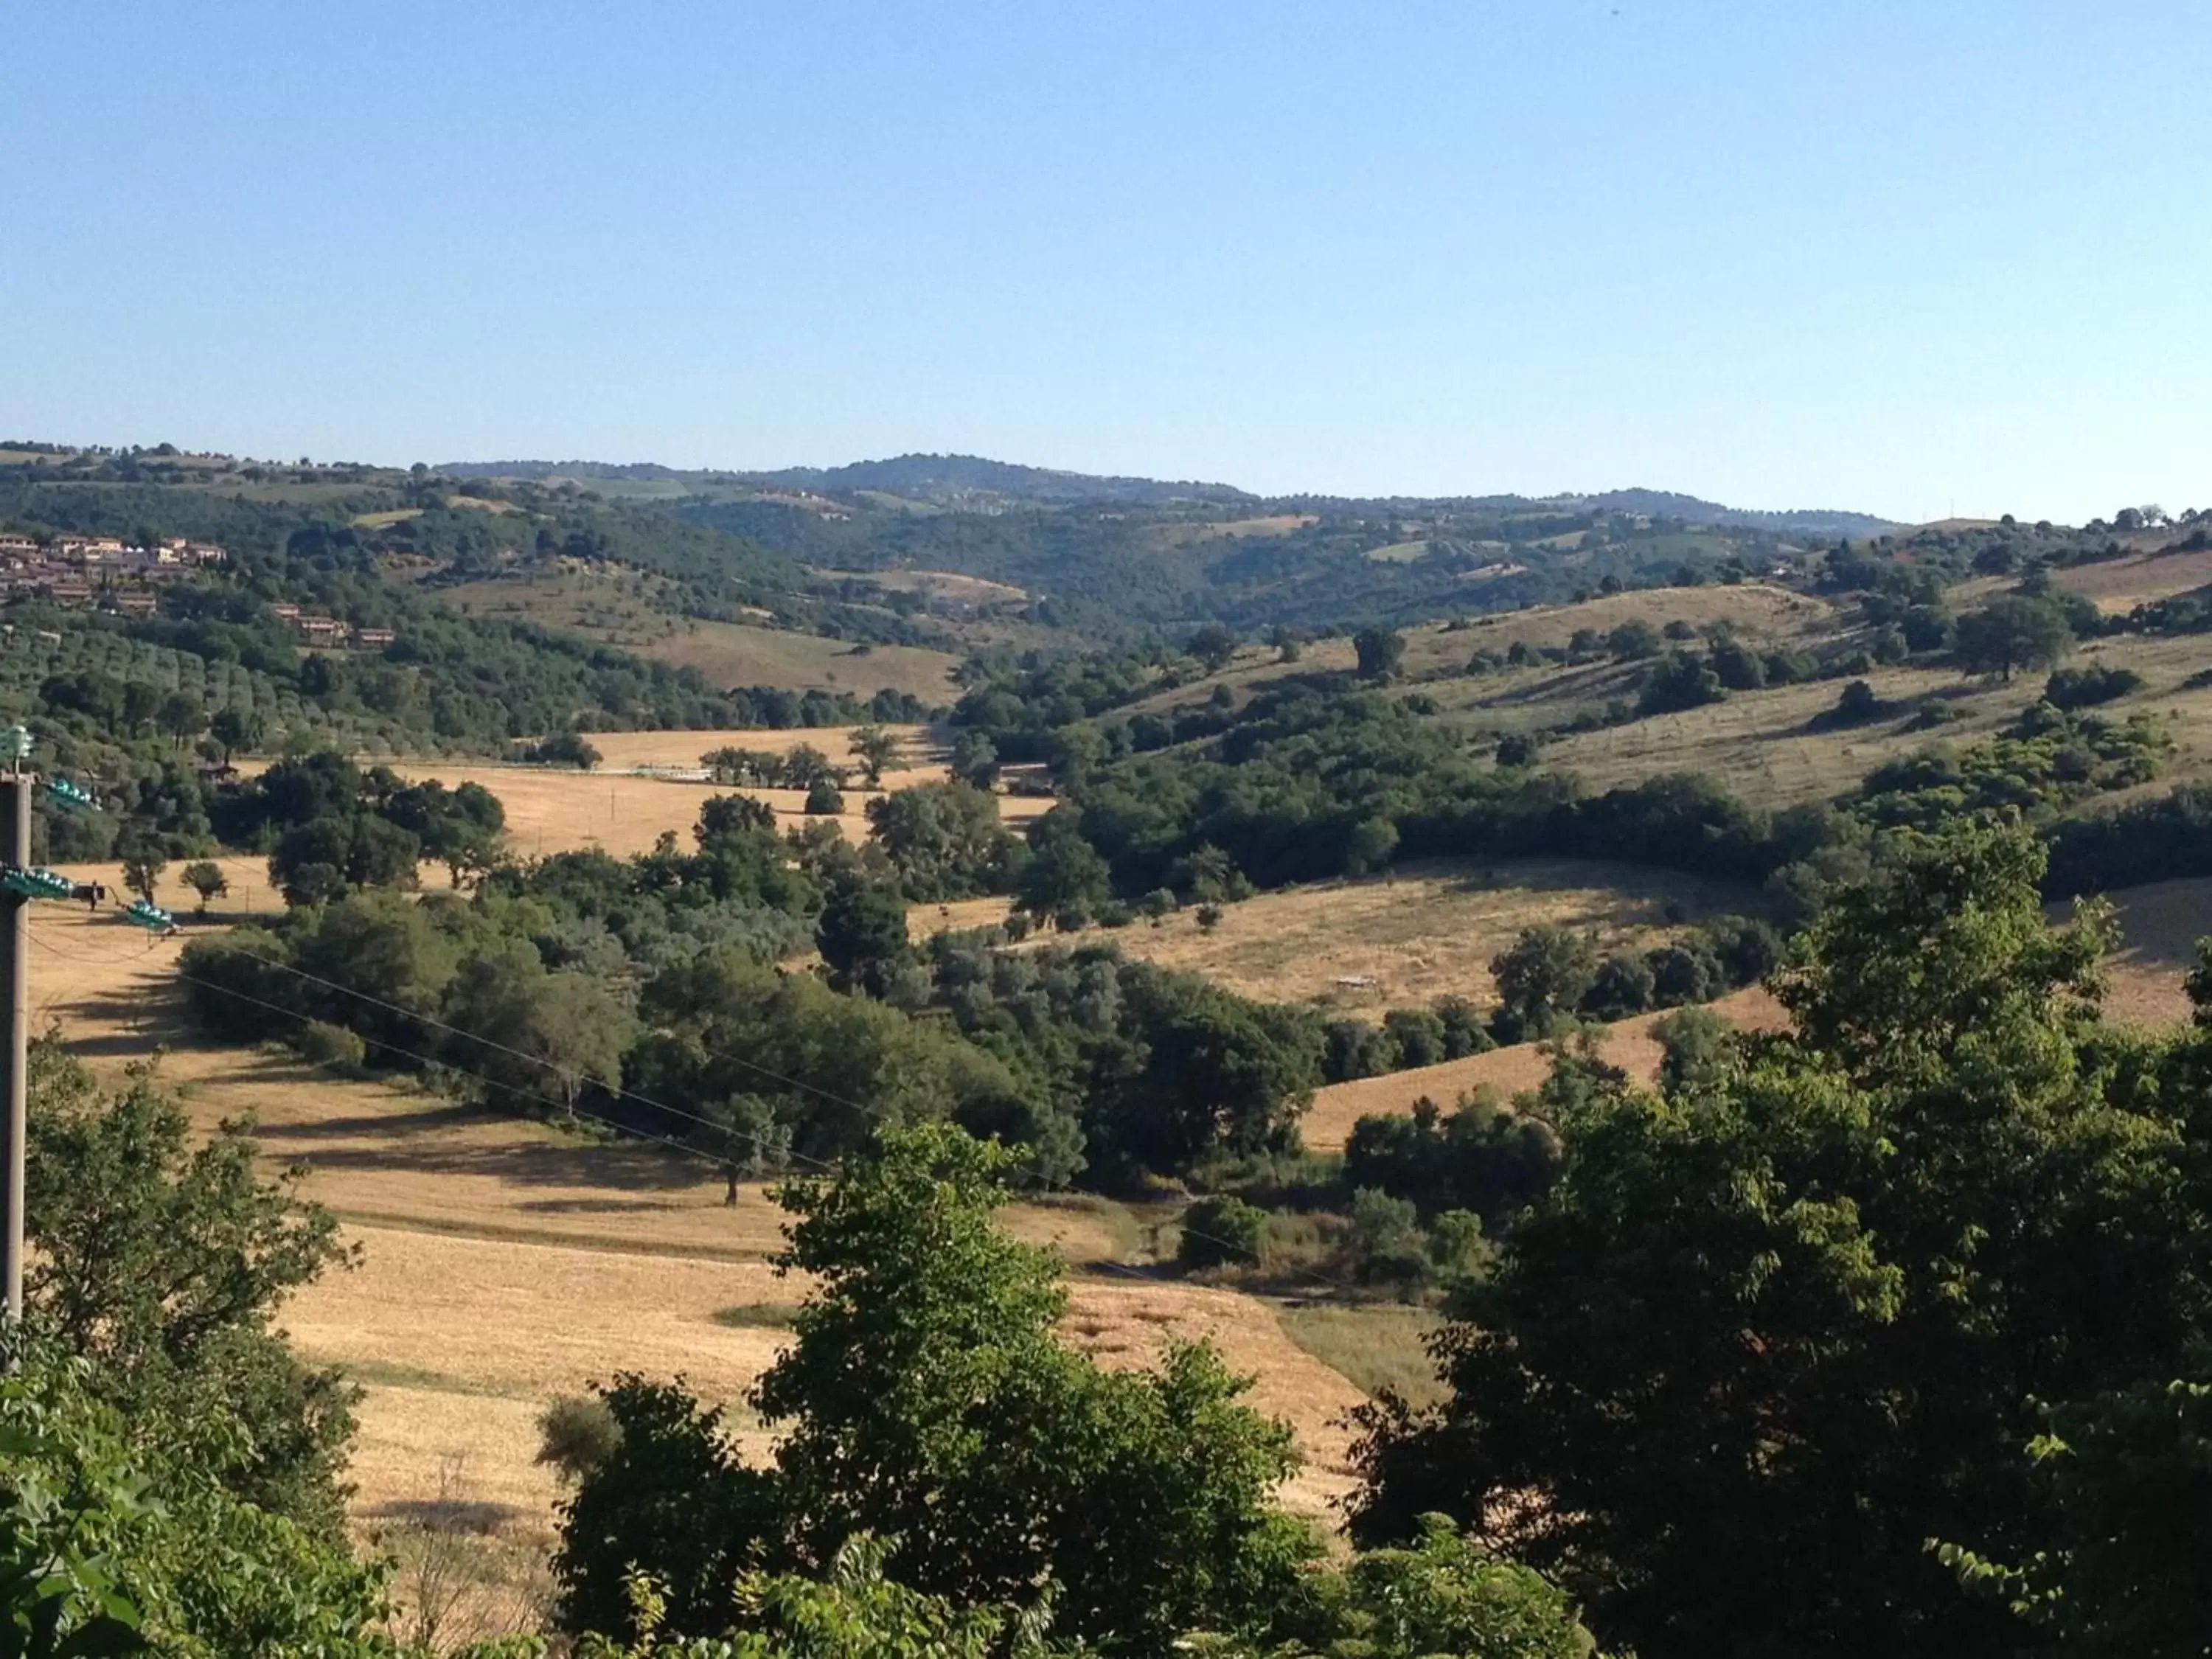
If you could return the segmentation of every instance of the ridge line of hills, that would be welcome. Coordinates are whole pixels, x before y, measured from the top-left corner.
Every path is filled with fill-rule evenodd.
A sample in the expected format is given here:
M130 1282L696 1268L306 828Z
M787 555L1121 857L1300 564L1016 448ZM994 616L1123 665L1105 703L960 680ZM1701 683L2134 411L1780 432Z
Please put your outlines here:
M744 486L820 492L892 495L933 505L962 504L988 497L1035 505L1100 501L1161 505L1180 503L1401 507L1416 503L1536 507L1572 506L1665 516L1693 524L1860 536L1882 533L1899 527L1894 520L1840 508L1765 510L1735 507L1687 494L1640 487L1542 496L1516 495L1351 497L1304 491L1268 497L1223 483L1088 474L964 455L911 453L825 468L802 466L763 471L672 468L659 463L515 459L441 463L439 471L453 477L569 478Z

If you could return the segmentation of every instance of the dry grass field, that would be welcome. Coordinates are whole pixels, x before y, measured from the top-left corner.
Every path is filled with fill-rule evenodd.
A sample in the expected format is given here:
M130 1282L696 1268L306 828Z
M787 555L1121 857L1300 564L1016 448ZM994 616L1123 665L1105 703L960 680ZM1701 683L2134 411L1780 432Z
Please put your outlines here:
M631 774L629 769L696 767L705 752L725 746L781 752L809 744L842 764L858 765L849 749L850 729L672 731L592 733L589 741L603 753L600 766L592 772L485 762L386 760L382 762L407 780L436 780L449 787L476 781L499 798L506 812L509 843L518 854L532 857L576 847L597 847L619 857L649 851L663 832L673 832L686 847L703 803L715 794L743 793L769 804L784 829L833 821L849 841L862 842L870 833L864 806L874 794L945 779L942 754L923 726L891 727L904 745L901 762L884 775L882 792L855 786L845 791L846 812L817 819L804 812L805 792L728 787ZM1041 815L1054 804L1048 799L1007 796L1000 800L1002 818L1015 825ZM249 761L240 769L252 774L266 763Z
M1340 1151L1359 1117L1408 1113L1422 1097L1449 1110L1461 1096L1486 1086L1505 1097L1540 1085L1551 1066L1540 1045L1526 1042L1430 1066L1327 1086L1316 1091L1313 1106L1301 1124L1301 1134L1309 1149L1323 1152ZM1605 1059L1646 1082L1656 1077L1662 1051L1649 1030L1662 1014L1644 1014L1608 1027L1601 1049ZM1754 988L1736 992L1709 1006L1742 1030L1777 1029L1784 1020L1781 1008L1764 990Z
M288 1308L285 1323L311 1360L344 1365L365 1390L354 1468L357 1519L370 1529L405 1522L453 1496L457 1470L462 1496L517 1540L543 1537L556 1492L548 1471L535 1464L537 1414L549 1400L628 1366L685 1375L708 1397L737 1401L782 1340L775 1330L716 1321L721 1309L795 1298L764 1262L781 1241L781 1214L755 1185L725 1208L721 1182L703 1167L654 1147L596 1142L391 1083L333 1078L281 1054L200 1044L176 1023L173 965L186 936L153 939L102 912L45 905L33 913L33 1009L103 1073L161 1048L161 1077L183 1092L196 1122L252 1117L270 1166L305 1169L304 1193L338 1213L362 1263L303 1291ZM1080 1199L1010 1206L1004 1222L1015 1234L1055 1248L1077 1267L1067 1340L1111 1365L1145 1364L1169 1335L1212 1337L1238 1369L1258 1376L1255 1402L1292 1423L1310 1461L1285 1498L1317 1516L1350 1485L1343 1413L1364 1396L1285 1334L1271 1303L1121 1267L1137 1230L1117 1206ZM274 908L260 860L224 860L234 890L217 915L250 915ZM589 815L573 809L564 819L573 836L586 834ZM161 897L185 911L173 868ZM567 776L572 797L609 781ZM101 865L70 872L112 882L115 871Z
M1636 866L1577 860L1439 860L1402 865L1389 875L1320 883L1274 891L1223 908L1216 927L1201 928L1194 908L1108 934L1128 956L1200 974L1230 989L1257 999L1365 1008L1406 1006L1456 994L1486 1004L1495 998L1489 963L1526 927L1546 922L1595 933L1602 945L1648 948L1671 933L1665 907L1678 905L1687 921L1753 902L1742 889Z
M558 569L463 584L434 591L434 598L465 614L530 621L576 633L679 666L696 667L716 685L845 691L864 698L886 687L936 703L952 700L951 673L960 659L945 652L893 644L866 646L787 631L676 615L652 605L653 580L635 572Z
M2107 1015L2115 1020L2142 1025L2168 1025L2189 1019L2191 1011L2182 981L2195 963L2197 941L2212 935L2212 878L2161 881L2109 894L2121 932L2122 945L2106 961L2109 987L2105 1006ZM2071 907L2056 906L2053 915L2062 920Z
M869 582L886 591L920 593L930 599L962 605L981 607L998 604L1020 604L1029 598L1025 589L963 573L921 569L844 570L817 568L813 573L834 580L854 580Z
M2212 585L2212 550L2182 552L2143 552L2113 560L2077 566L2056 574L2056 583L2087 596L2107 614L2123 614L2137 605Z
M1701 628L1725 620L1748 638L1774 644L1833 629L1838 612L1826 600L1761 582L1604 595L1576 605L1544 606L1486 615L1458 627L1437 623L1401 629L1405 644L1402 676L1448 706L1532 695L1543 701L1559 701L1561 691L1547 670L1462 682L1455 680L1477 650L1507 651L1517 641L1536 647L1566 645L1576 630L1588 627L1604 632L1629 620L1644 620L1658 626L1677 620ZM1315 672L1349 672L1357 664L1350 638L1336 636L1310 642L1296 664L1281 664L1272 649L1247 646L1222 672L1164 690L1131 705L1134 710L1154 710L1204 701L1219 684L1243 696L1284 678ZM1410 544L1381 551L1407 558L1419 556L1425 544ZM1600 672L1622 678L1622 672L1607 665Z
M1271 538L1289 534L1318 521L1315 514L1285 514L1218 522L1158 526L1149 533L1153 546L1164 550L1216 539Z
M2194 963L2197 939L2212 935L2212 878L2149 884L2110 895L2122 939L2106 962L2106 1015L2116 1022L2145 1027L2170 1026L2188 1020L2191 1011L2182 979ZM1304 1143L1315 1151L1340 1151L1358 1117L1407 1111L1424 1096L1448 1109L1460 1096L1486 1085L1504 1097L1540 1085L1550 1066L1539 1044L1520 1044L1454 1061L1322 1088L1301 1127ZM1646 1014L1610 1026L1604 1042L1603 1057L1646 1082L1655 1077L1662 1052L1650 1029L1663 1014ZM1787 1017L1765 990L1751 987L1710 1005L1741 1030L1779 1030ZM2071 905L2053 905L2052 920L2065 921Z

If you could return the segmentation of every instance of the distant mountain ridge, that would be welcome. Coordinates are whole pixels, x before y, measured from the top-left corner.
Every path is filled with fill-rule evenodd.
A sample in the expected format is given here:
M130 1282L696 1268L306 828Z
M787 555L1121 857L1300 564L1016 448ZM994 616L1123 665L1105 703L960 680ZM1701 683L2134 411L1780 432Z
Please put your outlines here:
M1685 520L1695 523L1773 530L1862 536L1879 535L1898 528L1898 522L1857 512L1836 509L1795 509L1778 512L1735 508L1683 494L1633 487L1577 498L1610 510Z
M1006 501L1050 507L1088 501L1159 507L1184 502L1235 506L1273 500L1349 501L1319 495L1265 497L1225 483L1086 474L965 455L913 453L829 467L794 467L768 471L672 468L659 464L520 460L447 463L440 470L454 477L659 481L836 494L877 493L936 505L958 507ZM1813 534L1872 536L1899 527L1893 520L1842 509L1767 511L1738 508L1678 492L1633 488L1585 495L1482 498L1499 501L1524 501L1532 507L1573 504L1706 525ZM1401 497L1397 502L1458 499Z

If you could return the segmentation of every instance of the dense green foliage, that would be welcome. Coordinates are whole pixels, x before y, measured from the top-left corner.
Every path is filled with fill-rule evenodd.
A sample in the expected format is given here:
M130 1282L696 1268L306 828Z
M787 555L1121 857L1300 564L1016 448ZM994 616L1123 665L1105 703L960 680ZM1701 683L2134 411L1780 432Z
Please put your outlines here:
M2021 833L1964 830L1916 848L1875 881L1836 894L1778 986L1796 1033L1759 1039L1656 1098L1614 1083L1558 1115L1565 1157L1558 1181L1520 1216L1496 1272L1465 1291L1437 1355L1452 1400L1432 1416L1385 1407L1370 1418L1364 1534L1394 1535L1430 1509L1449 1512L1516 1557L1588 1589L1602 1629L1648 1656L1791 1653L2009 1654L2021 1639L2003 1609L1963 1596L1925 1547L1930 1537L2013 1562L2057 1543L2057 1521L2021 1448L2033 1401L2076 1401L2177 1372L2212 1312L2201 1269L2209 1212L2191 1175L2205 1121L2197 1037L2162 1055L2095 1024L2094 966L2105 942L2094 920L2054 931L2039 911L2040 850Z
M1048 1581L1053 1626L1116 1650L1151 1652L1193 1627L1261 1628L1298 1601L1297 1574L1318 1546L1269 1504L1272 1486L1296 1464L1287 1432L1237 1401L1244 1386L1204 1346L1176 1347L1149 1373L1106 1372L1059 1343L1052 1328L1066 1305L1055 1260L1005 1236L990 1220L1004 1159L955 1132L896 1132L848 1160L836 1181L792 1182L781 1197L796 1220L781 1267L815 1276L792 1346L760 1381L752 1404L779 1436L772 1469L738 1466L711 1413L702 1416L672 1391L631 1380L608 1395L623 1433L617 1453L583 1481L568 1508L560 1565L567 1620L580 1628L617 1629L627 1616L622 1579L633 1565L659 1573L673 1556L669 1628L709 1635L733 1620L731 1588L741 1562L823 1568L860 1532L887 1540L889 1570L903 1583L968 1603L1033 1601Z
M225 546L227 562L161 589L157 615L126 617L17 604L9 616L21 637L0 678L0 713L55 720L118 744L153 729L149 714L130 715L120 702L136 687L182 690L200 699L204 720L229 708L255 720L253 746L330 738L415 751L501 751L511 739L570 728L782 726L918 718L921 706L896 693L866 703L826 692L716 688L699 675L531 623L466 617L437 602L434 587L392 580L392 572L432 562L457 580L495 570L515 555L631 562L690 573L693 605L702 615L766 605L787 624L864 639L918 639L915 628L885 611L823 599L804 572L763 550L653 512L538 490L501 512L449 507L436 482L363 476L357 489L329 483L219 495L198 476L135 463L125 478L110 463L9 467L0 479L0 526L33 532L194 537ZM280 603L397 636L374 651L309 650L275 612ZM187 742L204 729L198 720L177 735Z
M143 1067L119 1094L104 1094L82 1066L50 1039L34 1046L27 1170L27 1229L36 1253L26 1273L26 1326L42 1339L91 1363L87 1382L149 1445L189 1437L196 1465L237 1497L332 1539L340 1530L338 1472L351 1426L350 1393L334 1375L301 1367L274 1331L276 1312L288 1293L344 1258L330 1216L293 1198L296 1175L274 1185L262 1180L245 1127L232 1124L196 1146L183 1111Z

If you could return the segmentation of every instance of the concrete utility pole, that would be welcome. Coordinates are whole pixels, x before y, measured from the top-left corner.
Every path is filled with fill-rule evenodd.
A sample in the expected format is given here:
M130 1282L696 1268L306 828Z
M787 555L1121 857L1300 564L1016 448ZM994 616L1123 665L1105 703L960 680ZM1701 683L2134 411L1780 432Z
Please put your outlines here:
M95 901L101 890L95 885L79 886L54 870L33 867L30 861L33 793L43 787L52 805L63 809L99 810L96 798L82 786L64 778L44 779L22 769L33 743L24 726L0 730L0 760L7 768L0 781L0 976L6 980L5 1083L0 1095L0 1276L1 1321L12 1327L22 1316L26 1220L25 1187L28 1098L27 1091L29 905L33 899ZM156 933L173 932L175 918L162 908L140 898L124 907L121 919Z
M0 1115L4 1115L4 1142L0 1147L6 1166L0 1172L0 1293L4 1293L5 1320L12 1327L22 1316L25 1239L25 1173L27 1115L28 957L30 948L28 896L10 890L0 892L0 975L5 975L7 995L5 1091L0 1094ZM29 868L32 779L15 771L0 779L0 837L4 837L7 866L18 871Z

